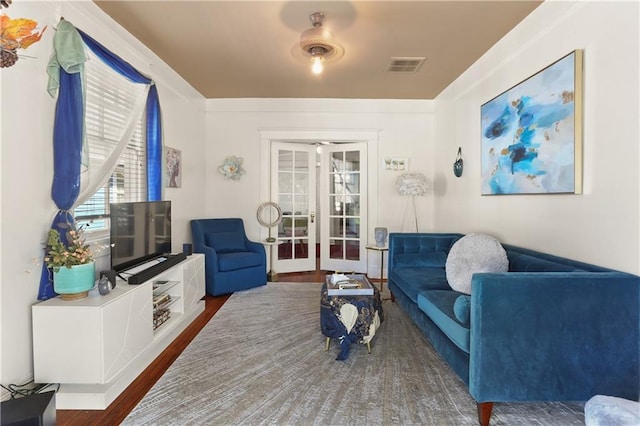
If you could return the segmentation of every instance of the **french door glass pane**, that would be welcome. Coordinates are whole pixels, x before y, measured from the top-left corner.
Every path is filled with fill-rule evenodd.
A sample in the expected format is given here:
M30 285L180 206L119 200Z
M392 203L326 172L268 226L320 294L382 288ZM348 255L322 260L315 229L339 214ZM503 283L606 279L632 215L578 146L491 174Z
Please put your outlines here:
M344 257L344 242L343 240L335 239L330 239L329 244L330 244L329 251L329 257L333 259L343 259Z
M279 158L279 170L282 170L291 169L291 165L293 164L293 151L289 150L279 150L278 154Z
M339 195L341 196L330 196L329 199L329 213L331 216L340 215L344 209L345 200L345 196Z
M360 171L360 157L359 159L360 151L347 151L345 154L345 170L350 171Z
M358 195L345 196L344 201L343 210L345 215L352 216L360 216L360 196Z
M344 169L344 153L342 152L333 152L332 154L331 152L330 162L331 172L342 172Z
M279 194L278 197L278 203L282 210L284 215L291 215L293 211L293 197L290 195Z
M339 238L344 237L343 228L344 219L342 218L331 218L329 222L330 226L329 234L330 238Z
M294 174L295 184L295 192L298 194L306 194L308 193L309 179L308 173L301 173L299 172Z
M289 172L278 172L278 180L279 190L284 193L289 193L293 192L293 174Z
M359 218L346 218L346 224L345 235L350 238L359 238L360 236L359 222Z
M348 260L360 260L359 251L359 241L355 240L346 240L345 258Z
M308 210L308 196L306 195L297 195L294 200L294 215L299 215L303 214L303 215L307 216Z

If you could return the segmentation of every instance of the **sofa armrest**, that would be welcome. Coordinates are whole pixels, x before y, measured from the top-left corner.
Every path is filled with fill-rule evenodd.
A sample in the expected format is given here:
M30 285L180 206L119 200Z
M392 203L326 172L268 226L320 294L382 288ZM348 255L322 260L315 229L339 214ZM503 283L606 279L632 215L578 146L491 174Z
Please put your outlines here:
M640 277L618 272L552 272L518 273L475 273L472 280L471 316L470 369L469 386L471 395L479 402L492 401L585 401L596 393L637 399L640 393L640 361L639 357L640 341Z

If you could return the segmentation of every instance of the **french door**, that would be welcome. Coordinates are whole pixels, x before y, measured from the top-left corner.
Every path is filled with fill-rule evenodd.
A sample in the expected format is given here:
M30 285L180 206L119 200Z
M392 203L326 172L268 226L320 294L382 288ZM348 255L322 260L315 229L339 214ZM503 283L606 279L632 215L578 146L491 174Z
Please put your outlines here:
M271 151L271 199L277 200L283 214L282 222L278 226L277 238L278 244L274 248L277 252L274 266L279 273L316 270L316 146L302 143L272 142Z
M367 213L368 200L367 193L367 143L345 143L322 145L320 181L320 204L321 208L320 221L320 269L350 272L351 271L365 273L367 269L366 261Z
M270 198L278 203L283 213L283 218L277 229L278 245L272 248L276 251L273 269L283 273L316 270L316 243L320 241L320 268L324 270L367 273L366 241L367 237L368 193L367 142L339 143L317 145L309 142L283 142L271 141L270 163ZM320 166L317 170L318 159Z

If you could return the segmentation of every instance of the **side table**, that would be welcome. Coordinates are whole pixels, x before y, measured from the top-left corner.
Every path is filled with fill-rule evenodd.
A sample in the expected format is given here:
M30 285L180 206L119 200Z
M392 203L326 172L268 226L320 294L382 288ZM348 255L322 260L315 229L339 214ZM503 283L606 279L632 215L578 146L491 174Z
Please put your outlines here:
M367 245L366 248L367 250L371 250L380 252L381 256L380 265L380 278L379 282L380 286L380 292L384 291L383 290L384 277L384 253L388 251L389 250L388 246Z

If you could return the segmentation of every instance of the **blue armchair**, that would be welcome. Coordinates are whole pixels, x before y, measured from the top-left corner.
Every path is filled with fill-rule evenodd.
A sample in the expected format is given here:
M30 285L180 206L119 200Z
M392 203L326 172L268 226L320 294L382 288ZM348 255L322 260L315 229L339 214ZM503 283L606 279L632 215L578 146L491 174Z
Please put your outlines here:
M194 252L205 254L205 273L206 291L209 295L216 296L263 285L267 282L265 249L262 244L250 241L246 236L242 219L238 218L226 218L222 219L201 219L191 220L191 224Z

